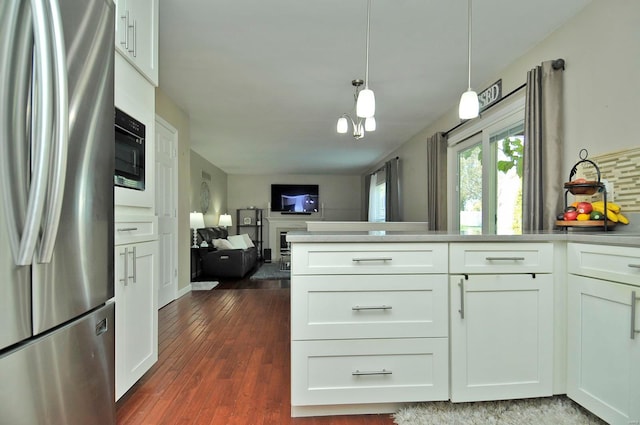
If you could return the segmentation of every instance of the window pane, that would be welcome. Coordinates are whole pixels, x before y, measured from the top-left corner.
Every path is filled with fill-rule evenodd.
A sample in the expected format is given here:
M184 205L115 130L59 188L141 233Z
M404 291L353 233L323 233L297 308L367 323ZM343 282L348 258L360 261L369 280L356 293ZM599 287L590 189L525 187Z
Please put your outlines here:
M479 143L458 153L458 167L459 173L458 190L458 196L460 231L461 234L482 234L482 145Z
M495 210L496 234L522 234L522 181L523 159L523 122L491 136L492 151L496 153L496 174L495 178L496 188Z

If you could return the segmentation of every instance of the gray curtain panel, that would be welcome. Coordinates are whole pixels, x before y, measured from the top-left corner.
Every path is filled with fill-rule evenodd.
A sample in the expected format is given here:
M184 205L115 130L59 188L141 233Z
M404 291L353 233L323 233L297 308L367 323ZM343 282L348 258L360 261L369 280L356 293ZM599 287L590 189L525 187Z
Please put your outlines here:
M385 179L386 195L385 204L386 214L385 221L389 222L402 221L400 208L401 200L399 174L399 158L397 157L391 160L390 160L385 163Z
M528 72L525 103L525 119L523 171L523 232L554 229L555 217L563 209L563 146L562 141L563 129L562 102L564 60L547 61Z
M366 221L368 221L369 214L370 196L371 174L367 174L365 177L364 203L364 207L362 211L361 218L361 220Z
M427 141L427 210L428 225L430 230L447 230L447 138L444 133L439 132L430 137Z

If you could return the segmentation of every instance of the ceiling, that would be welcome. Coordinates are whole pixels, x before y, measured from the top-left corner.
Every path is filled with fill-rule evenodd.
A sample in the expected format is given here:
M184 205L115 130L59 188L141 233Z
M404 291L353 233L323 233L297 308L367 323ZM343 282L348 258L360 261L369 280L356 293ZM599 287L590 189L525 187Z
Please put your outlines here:
M369 85L375 92L377 130L358 141L349 134L336 134L336 120L343 113L354 113L352 79L365 77L366 0L160 0L159 70L160 89L190 116L192 149L228 174L357 174L365 171L456 105L467 84L467 0L373 0L371 10ZM472 88L487 81L581 10L591 0L476 0L473 7Z

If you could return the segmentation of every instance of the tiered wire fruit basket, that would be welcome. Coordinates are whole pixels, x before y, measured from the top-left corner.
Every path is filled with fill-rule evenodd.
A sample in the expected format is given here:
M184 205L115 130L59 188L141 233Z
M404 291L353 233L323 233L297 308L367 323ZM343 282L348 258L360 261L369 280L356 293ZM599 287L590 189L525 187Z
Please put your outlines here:
M607 210L607 194L605 186L601 181L601 176L599 168L594 162L588 159L588 150L582 149L579 154L580 160L572 167L569 177L569 181L564 183L565 194L564 195L564 202L565 210L568 205L568 195L593 195L597 193L602 193L605 213ZM605 214L604 220L586 220L582 221L572 220L557 220L555 225L561 228L567 229L571 227L602 227L606 231L610 228L614 227L616 223L607 219ZM591 164L596 172L597 180L583 181L575 182L573 179L577 172L578 167L583 164Z

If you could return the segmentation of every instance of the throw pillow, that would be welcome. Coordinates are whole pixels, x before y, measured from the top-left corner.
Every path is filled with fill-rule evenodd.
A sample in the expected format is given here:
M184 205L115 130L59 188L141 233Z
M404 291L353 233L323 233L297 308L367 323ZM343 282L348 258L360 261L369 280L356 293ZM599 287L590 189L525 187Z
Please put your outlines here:
M249 247L253 247L255 246L252 240L251 239L248 234L244 234L240 235L242 236L246 246L249 248Z
M219 250L226 250L235 249L233 245L227 240L225 239L214 239L213 242L214 247Z
M232 244L234 248L239 249L246 249L247 247L246 243L244 242L244 238L240 235L231 235L233 236L228 236L228 241Z

